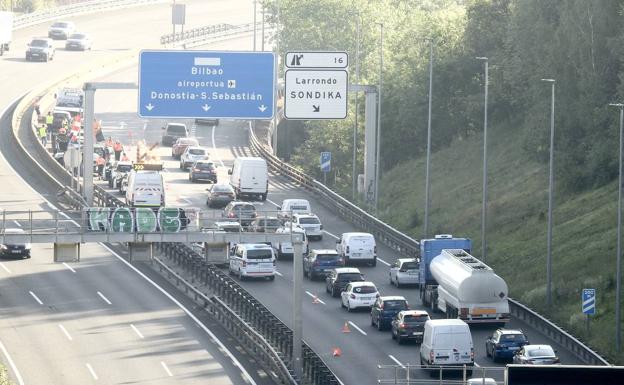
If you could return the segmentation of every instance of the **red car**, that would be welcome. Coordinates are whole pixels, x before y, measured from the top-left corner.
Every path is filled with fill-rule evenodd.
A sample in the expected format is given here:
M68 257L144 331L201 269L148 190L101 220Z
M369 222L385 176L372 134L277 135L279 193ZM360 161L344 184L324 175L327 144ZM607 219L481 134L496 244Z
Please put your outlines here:
M199 146L198 140L194 138L180 138L175 141L172 147L172 158L179 159L186 149L187 147L194 146Z

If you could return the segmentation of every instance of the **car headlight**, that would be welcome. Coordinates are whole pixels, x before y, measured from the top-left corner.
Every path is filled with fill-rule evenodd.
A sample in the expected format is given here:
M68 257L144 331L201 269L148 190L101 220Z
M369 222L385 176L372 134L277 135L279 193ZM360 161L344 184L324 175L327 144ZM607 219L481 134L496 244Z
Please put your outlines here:
M7 246L3 244L1 244L0 247L1 250L6 250L7 248Z

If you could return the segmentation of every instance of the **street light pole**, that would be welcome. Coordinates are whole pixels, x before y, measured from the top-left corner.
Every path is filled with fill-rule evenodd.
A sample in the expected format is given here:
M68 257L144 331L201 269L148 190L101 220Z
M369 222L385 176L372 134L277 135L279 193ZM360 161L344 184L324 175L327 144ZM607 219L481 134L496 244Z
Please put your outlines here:
M262 5L262 9L261 13L262 15L261 34L262 34L261 41L261 51L263 51L264 53L265 47L265 6L263 2Z
M380 27L380 65L379 74L378 97L378 106L377 125L376 146L376 150L375 189L374 206L375 214L378 215L379 188L380 168L380 149L381 145L380 141L381 123L381 97L382 93L383 73L383 33L384 23L377 23Z
M608 105L620 108L619 133L619 157L618 161L619 165L618 193L617 218L617 237L616 260L616 311L615 315L616 325L616 352L620 354L621 346L621 214L622 192L622 178L623 174L622 165L624 138L623 140L624 122L624 104L620 103L613 103Z
M549 168L549 184L548 207L548 217L547 240L547 306L550 311L552 304L552 212L553 208L554 162L554 121L555 99L555 79L541 79L541 81L551 83L551 104L550 145Z
M424 233L424 238L428 238L429 226L429 217L430 195L430 169L431 147L431 125L432 103L432 90L433 58L433 39L429 38L428 40L430 44L429 71L429 84L428 107L427 139L426 160L425 192Z
M257 41L256 35L257 25L256 21L257 11L256 9L257 1L255 0L253 2L253 13L254 11L253 20L254 25L253 30L253 50L255 53L256 49L256 39Z
M487 221L487 208L488 180L487 178L488 174L487 151L487 135L488 101L489 69L487 57L477 57L476 59L484 61L485 80L484 91L485 96L484 99L484 120L483 143L483 171L482 204L482 237L481 241L482 249L482 259L485 263L487 256L487 245L486 241Z
M352 170L352 198L354 202L357 195L357 154L358 132L359 104L359 96L357 92L355 92L355 116L354 120L353 143ZM360 76L360 63L359 59L360 53L360 36L361 20L359 10L357 13L356 34L356 56L355 60L356 66L356 84L359 84Z

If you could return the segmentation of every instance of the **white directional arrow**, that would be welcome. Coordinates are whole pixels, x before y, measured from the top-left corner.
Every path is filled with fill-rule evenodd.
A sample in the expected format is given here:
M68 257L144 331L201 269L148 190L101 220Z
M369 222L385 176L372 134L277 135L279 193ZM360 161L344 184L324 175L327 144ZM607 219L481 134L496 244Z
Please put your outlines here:
M206 104L202 106L202 109L205 111L207 111L212 107Z
M144 107L149 111L151 111L155 106L150 103Z
M258 107L261 112L263 112L268 108L264 105L262 105Z

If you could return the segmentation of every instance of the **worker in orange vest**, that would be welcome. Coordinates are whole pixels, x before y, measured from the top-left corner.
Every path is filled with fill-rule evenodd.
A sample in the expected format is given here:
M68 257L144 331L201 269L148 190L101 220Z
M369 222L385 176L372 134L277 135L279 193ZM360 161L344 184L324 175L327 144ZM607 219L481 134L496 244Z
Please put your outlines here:
M99 156L96 161L98 175L99 175L101 179L103 176L104 167L106 162L105 158L101 156Z
M113 146L113 150L115 155L115 161L119 161L121 156L122 150L123 152L123 147L119 141L120 140L115 141L115 142Z
M129 161L129 159L125 152L123 152L121 159L121 161Z

